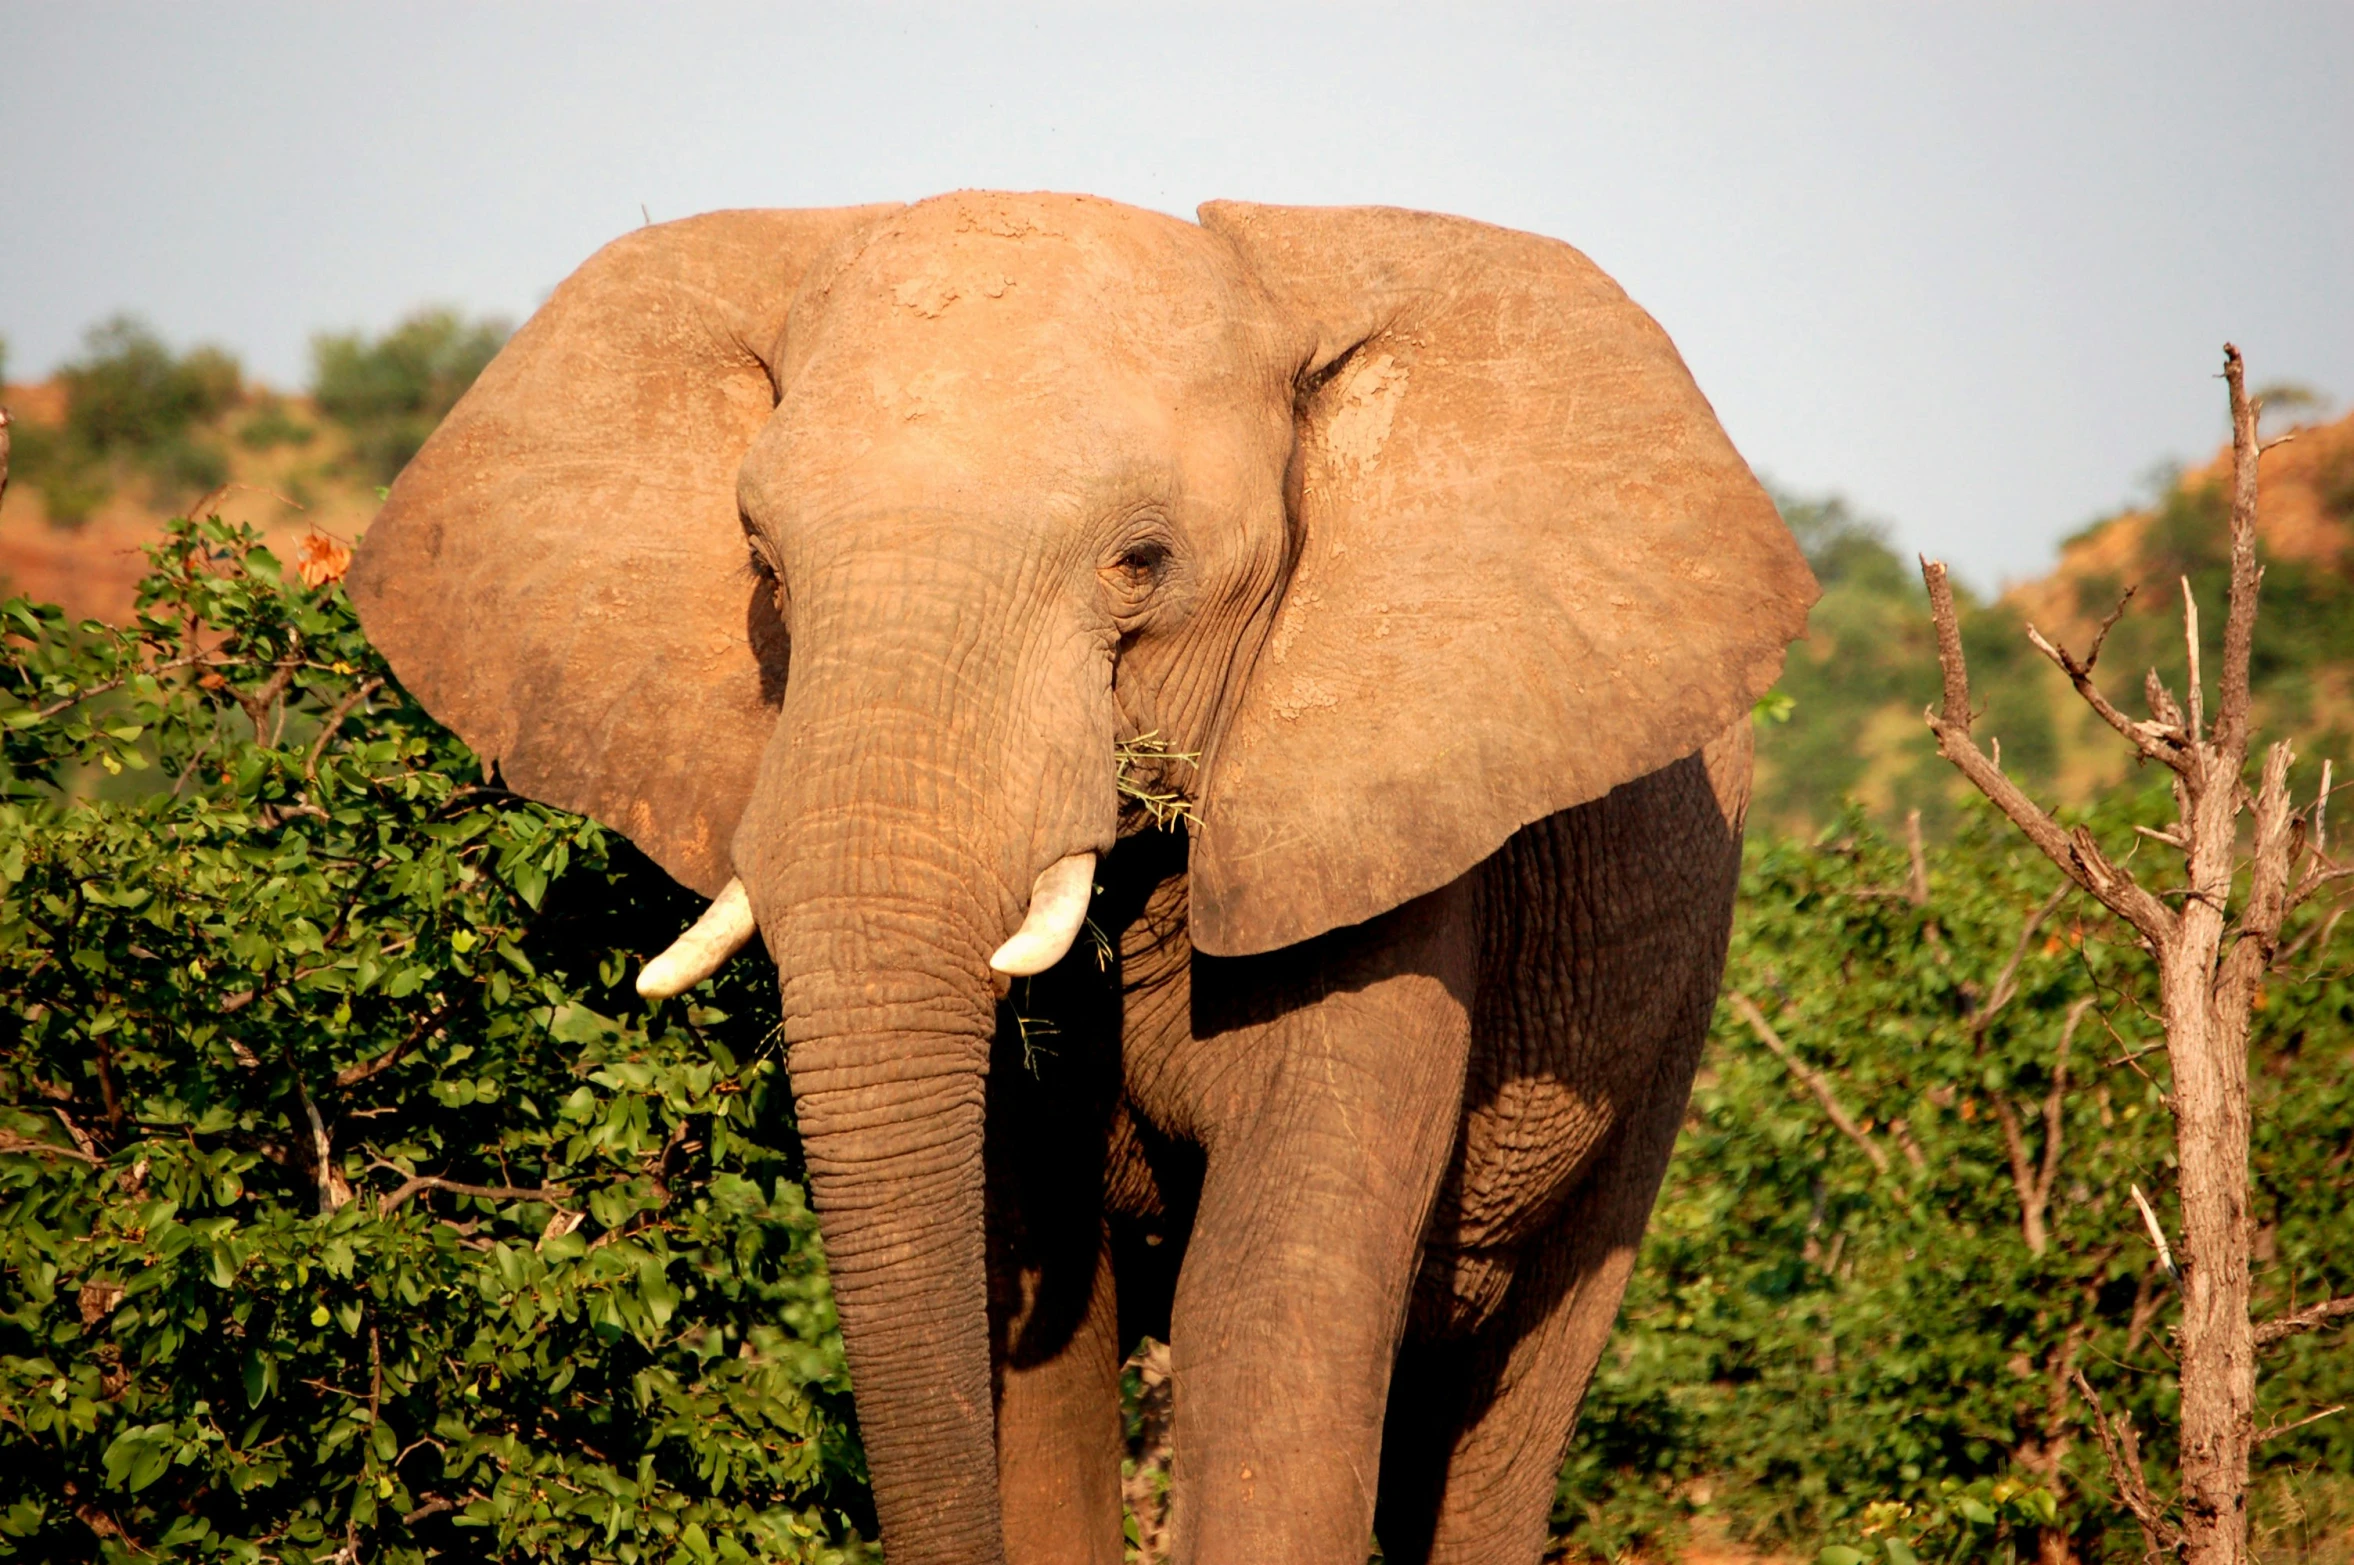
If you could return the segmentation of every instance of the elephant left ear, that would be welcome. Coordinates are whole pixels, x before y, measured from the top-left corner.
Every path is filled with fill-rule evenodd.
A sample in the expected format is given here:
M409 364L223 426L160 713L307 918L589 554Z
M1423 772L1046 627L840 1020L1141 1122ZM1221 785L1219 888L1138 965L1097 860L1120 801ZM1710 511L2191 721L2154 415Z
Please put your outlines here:
M1299 556L1263 652L1207 764L1191 879L1193 943L1207 954L1268 951L1378 914L1458 878L1523 826L1699 751L1771 686L1818 590L1794 540L1658 325L1584 255L1562 243L1460 219L1384 208L1299 208L1209 203L1201 223L1226 238L1302 331L1292 494Z

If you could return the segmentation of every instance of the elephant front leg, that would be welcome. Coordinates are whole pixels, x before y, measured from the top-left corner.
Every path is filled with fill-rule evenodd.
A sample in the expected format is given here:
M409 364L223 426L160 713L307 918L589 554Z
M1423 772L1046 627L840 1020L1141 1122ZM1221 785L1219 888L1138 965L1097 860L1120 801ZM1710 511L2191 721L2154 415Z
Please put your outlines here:
M1115 1035L1101 1010L1110 993L1055 994L1043 984L1020 999L1058 1018L1053 1052L1022 1047L1019 1025L1002 1028L992 1069L986 1142L991 1332L1000 1509L1008 1565L1119 1565L1123 1557L1118 1307L1104 1208L1106 1141L1119 1078Z
M1172 1314L1174 1537L1180 1562L1363 1565L1370 1541L1387 1389L1424 1230L1457 1127L1468 1033L1468 973L1450 921L1411 907L1390 918L1391 943L1372 973L1360 962L1318 997L1276 1017L1195 1040L1205 1055L1207 1174ZM1197 994L1213 979L1197 966Z
M1123 1552L1117 1303L1107 1243L1097 1249L1076 1320L1054 1318L1065 1308L1053 1297L1058 1282L1039 1267L1007 1266L992 1283L1006 1295L999 1350L996 1420L1003 1533L1009 1565L1121 1565ZM1074 1255L1063 1262L1072 1268L1085 1263Z

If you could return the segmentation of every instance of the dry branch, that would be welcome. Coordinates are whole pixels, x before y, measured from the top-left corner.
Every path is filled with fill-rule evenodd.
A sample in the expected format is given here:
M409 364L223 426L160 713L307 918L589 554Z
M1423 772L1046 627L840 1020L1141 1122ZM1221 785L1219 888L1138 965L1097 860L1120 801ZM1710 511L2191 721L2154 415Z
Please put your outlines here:
M351 690L328 714L306 755L304 769L305 779L315 784L319 764L331 740L354 708L383 686L384 680L381 676L369 678Z
M1835 1126L1864 1151L1879 1175L1888 1172L1887 1152L1867 1135L1839 1101L1829 1080L1800 1059L1770 1024L1758 1007L1743 993L1731 991L1727 999L1758 1038L1815 1097Z
M2064 884L2056 890L2028 918L1985 1001L1972 1014L1967 1026L1980 1047L1993 1020L2016 996L2018 974L2035 936L2043 925L2058 908L2073 888ZM2072 1017L2068 1029L2072 1033L2075 1022Z
M2084 828L2068 831L2029 797L1975 742L1967 671L1950 580L1944 563L1924 559L1921 566L1930 601L1943 683L1943 704L1925 715L1942 754L2068 877L2134 926L2153 946L2170 932L2175 916L2126 872L2107 858Z
M460 1005L474 995L476 985L451 998L422 1021L396 1045L379 1055L343 1068L334 1078L336 1088L347 1088L369 1079L397 1064L426 1039L441 1029Z
M2069 1061L2074 1033L2096 997L2087 995L2079 999L2066 1015L2055 1054L2051 1088L2040 1106L2044 1138L2039 1160L2029 1158L2022 1123L2004 1094L1993 1095L1994 1108L2003 1135L2020 1208L2023 1238L2032 1254L2041 1255L2049 1245L2046 1219L2064 1145L2064 1105L2069 1082Z
M2253 1329L2254 1343L2261 1348L2297 1335L2323 1328L2341 1318L2354 1314L2354 1294L2327 1300L2257 1325Z
M2097 1393L2079 1369L2071 1365L2068 1375L2092 1409L2092 1421L2113 1485L2141 1528L2145 1546L2145 1558L2153 1562L2183 1547L2185 1540L2150 1490L2142 1466L2138 1442L2130 1414L2122 1412L2112 1421Z
M94 1167L101 1166L105 1160L79 1148L26 1137L12 1131L0 1128L0 1155L9 1153L54 1156L81 1162Z
M2255 1443L2259 1444L2330 1417L2347 1409L2348 1404L2337 1404L2296 1420L2267 1427L2255 1435Z
M561 1208L563 1200L572 1193L568 1188L552 1186L534 1187L486 1186L422 1175L411 1177L379 1200L379 1215L388 1214L422 1191L433 1190L492 1200L537 1202Z

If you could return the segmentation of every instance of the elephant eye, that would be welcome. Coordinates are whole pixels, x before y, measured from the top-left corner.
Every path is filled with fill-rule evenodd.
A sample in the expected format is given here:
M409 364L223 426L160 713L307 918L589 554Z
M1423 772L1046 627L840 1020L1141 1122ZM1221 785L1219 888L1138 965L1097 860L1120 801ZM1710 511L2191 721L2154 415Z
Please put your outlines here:
M775 564L762 547L755 543L748 543L745 571L749 579L766 587L780 617L786 612L788 596L785 583Z
M1159 542L1143 542L1129 548L1118 561L1118 568L1128 579L1130 585L1140 588L1151 585L1157 578L1169 555L1167 547Z

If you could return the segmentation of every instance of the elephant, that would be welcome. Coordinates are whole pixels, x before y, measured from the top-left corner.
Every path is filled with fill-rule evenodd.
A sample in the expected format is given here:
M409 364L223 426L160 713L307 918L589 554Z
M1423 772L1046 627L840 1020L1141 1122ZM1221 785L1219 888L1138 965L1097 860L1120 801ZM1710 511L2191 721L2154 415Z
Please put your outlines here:
M1194 222L1087 196L962 192L899 206L718 212L632 231L586 261L518 332L394 483L347 579L365 627L405 686L517 792L602 820L712 904L638 985L677 994L754 938L776 963L789 1084L837 1302L883 1543L895 1565L1121 1560L1119 1370L1141 1333L1171 1345L1174 1557L1208 1563L1416 1561L1536 1561L1564 1451L1657 1193L1722 977L1750 772L1749 721L1817 591L1794 541L1660 327L1580 252L1552 239L1414 210L1207 203Z

